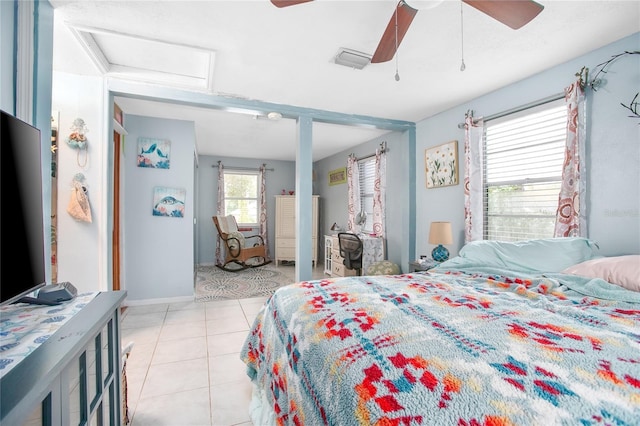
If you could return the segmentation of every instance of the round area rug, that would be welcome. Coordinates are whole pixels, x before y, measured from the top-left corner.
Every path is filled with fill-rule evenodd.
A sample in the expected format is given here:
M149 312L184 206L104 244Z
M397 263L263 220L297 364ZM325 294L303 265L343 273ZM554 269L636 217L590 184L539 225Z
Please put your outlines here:
M268 297L281 286L289 283L289 279L279 271L268 265L260 267L251 268L238 272L228 272L211 265L197 267L195 300L199 301L239 299L264 296Z

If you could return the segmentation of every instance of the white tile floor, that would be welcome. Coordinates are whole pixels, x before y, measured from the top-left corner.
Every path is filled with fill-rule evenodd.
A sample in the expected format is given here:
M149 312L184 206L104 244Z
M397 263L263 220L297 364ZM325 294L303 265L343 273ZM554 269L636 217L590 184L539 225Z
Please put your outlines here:
M207 426L250 425L249 404L251 396L251 384L239 355L250 326L266 298L257 298L196 303L161 304L127 307L122 315L121 328L122 346L135 342L127 362L128 394L129 410L132 426L184 426L188 425ZM314 277L323 277L322 270L319 266L313 270Z

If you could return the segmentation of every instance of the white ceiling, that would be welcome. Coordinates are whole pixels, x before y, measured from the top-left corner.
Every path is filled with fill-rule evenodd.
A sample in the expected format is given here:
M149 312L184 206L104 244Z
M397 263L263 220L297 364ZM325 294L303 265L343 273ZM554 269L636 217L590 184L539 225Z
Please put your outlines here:
M277 8L268 1L170 1L50 0L55 10L54 71L132 79L228 97L349 114L415 122L532 75L631 34L640 31L640 1L539 1L545 7L539 16L519 30L513 30L465 4L451 0L428 10L419 10L394 59L358 70L334 64L332 60L341 47L372 55L398 3L394 0L348 1L319 0L285 8ZM250 115L130 98L116 98L124 113L194 121L199 154L279 160L295 160L295 120L274 121ZM381 135L387 131L318 123L313 123L314 157L315 161ZM461 5L463 12L465 72L461 72ZM397 69L401 80L394 78Z

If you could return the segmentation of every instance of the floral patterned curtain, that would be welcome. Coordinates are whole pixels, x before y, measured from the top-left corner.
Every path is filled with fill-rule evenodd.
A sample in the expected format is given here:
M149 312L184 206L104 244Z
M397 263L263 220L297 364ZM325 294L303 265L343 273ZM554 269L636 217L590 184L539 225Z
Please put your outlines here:
M218 183L217 206L217 216L225 216L224 188L224 167L220 160L218 163ZM221 241L220 234L217 236L215 256L217 264L223 264L224 260L222 256Z
M259 233L262 237L264 241L266 257L269 258L269 248L267 236L268 236L267 219L267 210L266 187L266 164L264 164L259 168L260 188L259 223Z
M469 242L483 239L483 222L484 218L483 199L483 180L482 145L484 130L484 123L482 118L474 120L472 112L467 112L465 119L465 138L464 142L465 170L464 185L465 205L464 209L465 219L465 242Z
M580 78L574 83L565 89L565 99L567 106L567 136L562 176L562 184L559 197L554 234L555 237L586 237L586 203L585 198L586 180L580 171L584 170L583 164L585 153L585 134L586 114L584 90Z
M377 149L375 156L375 167L373 207L373 232L378 236L383 238L386 236L385 231L385 204L386 182L386 154L382 149Z
M348 219L347 230L356 233L360 232L360 226L355 224L355 216L361 210L360 199L359 174L359 170L357 158L353 155L349 155L347 163L347 173L348 195Z

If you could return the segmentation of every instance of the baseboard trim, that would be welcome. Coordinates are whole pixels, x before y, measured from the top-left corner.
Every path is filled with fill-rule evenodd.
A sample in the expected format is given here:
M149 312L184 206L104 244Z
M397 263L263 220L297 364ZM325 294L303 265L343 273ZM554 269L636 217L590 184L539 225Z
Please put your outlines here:
M140 306L167 303L165 304L175 303L194 302L194 295L190 296L186 296L167 298L146 299L136 300L131 300L125 299L122 305L125 306Z

